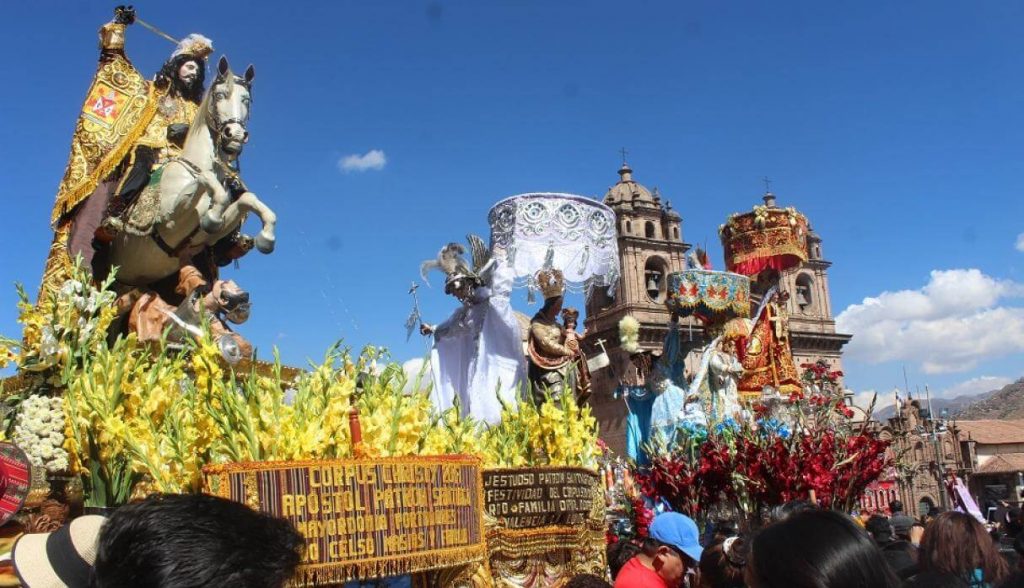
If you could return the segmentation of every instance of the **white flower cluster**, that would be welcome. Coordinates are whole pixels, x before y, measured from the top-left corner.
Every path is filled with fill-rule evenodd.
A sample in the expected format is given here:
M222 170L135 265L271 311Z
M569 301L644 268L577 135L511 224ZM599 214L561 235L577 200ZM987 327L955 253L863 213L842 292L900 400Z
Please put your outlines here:
M102 291L98 290L90 285L74 279L68 279L62 286L60 292L61 296L68 299L79 312L87 316L92 316L96 314L101 307L113 301L114 297L114 293L106 290Z
M99 290L91 285L74 279L64 281L59 293L60 300L76 311L77 320L72 317L71 324L63 324L54 317L54 322L42 326L40 346L40 355L44 362L53 363L58 359L61 341L82 345L89 341L97 329L99 320L99 312L103 307L112 303L115 297L114 293L106 290Z
M33 466L45 467L48 472L61 472L69 469L68 453L63 447L65 439L64 430L65 422L61 398L31 395L21 403L14 429L13 442L25 452Z

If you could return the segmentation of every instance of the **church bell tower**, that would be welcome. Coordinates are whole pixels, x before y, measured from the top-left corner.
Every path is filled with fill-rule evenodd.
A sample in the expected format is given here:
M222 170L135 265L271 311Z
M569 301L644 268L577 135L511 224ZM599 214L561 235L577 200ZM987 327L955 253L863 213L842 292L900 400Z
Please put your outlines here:
M615 297L610 298L604 290L595 291L586 305L587 340L591 355L601 351L596 341L603 341L611 362L610 366L595 372L593 376L591 403L600 427L602 439L616 452L625 454L625 427L627 412L624 402L613 395L619 381L631 367L629 354L620 348L618 324L624 316L632 316L640 322L639 348L650 351L660 351L671 315L665 305L668 273L684 270L685 255L690 246L683 241L682 218L667 201L663 203L657 188L652 192L633 179L633 171L625 161L618 172L621 179L606 192L603 202L615 211L620 262L620 277Z

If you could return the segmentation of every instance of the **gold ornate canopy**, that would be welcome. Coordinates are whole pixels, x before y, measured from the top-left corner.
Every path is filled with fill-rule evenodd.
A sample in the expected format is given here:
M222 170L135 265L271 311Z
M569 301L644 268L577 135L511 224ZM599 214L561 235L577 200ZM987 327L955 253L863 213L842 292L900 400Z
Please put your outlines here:
M724 251L727 271L749 276L753 276L767 269L782 271L807 261L807 248L808 222L805 216L793 208L779 208L772 205L757 205L750 212L732 215L719 229Z

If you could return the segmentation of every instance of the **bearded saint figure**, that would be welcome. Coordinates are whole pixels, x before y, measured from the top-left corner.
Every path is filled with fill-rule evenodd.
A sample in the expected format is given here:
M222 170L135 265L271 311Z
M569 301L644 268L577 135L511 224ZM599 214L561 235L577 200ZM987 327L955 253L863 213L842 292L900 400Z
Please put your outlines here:
M99 275L106 274L106 267L93 263L96 246L103 247L122 226L119 218L149 182L151 173L168 160L180 154L182 144L202 99L207 56L213 51L210 40L200 35L190 35L180 42L172 55L152 81L146 80L125 55L125 30L136 19L132 8L120 7L115 10L115 18L100 29L100 56L98 69L76 125L66 171L58 190L51 218L55 233L44 273L42 288L57 287L66 279L71 261L78 255Z

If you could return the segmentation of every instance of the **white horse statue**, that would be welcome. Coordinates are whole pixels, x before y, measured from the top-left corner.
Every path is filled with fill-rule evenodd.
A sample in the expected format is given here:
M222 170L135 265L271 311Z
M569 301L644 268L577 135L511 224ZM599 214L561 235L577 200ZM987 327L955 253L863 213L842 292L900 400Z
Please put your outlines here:
M246 125L249 115L251 83L254 78L254 68L250 65L242 77L233 74L226 59L222 57L218 65L218 74L205 96L191 125L180 157L167 161L160 173L156 217L151 231L146 236L121 231L111 244L111 263L119 268L116 281L127 286L145 286L175 274L199 252L238 230L247 213L253 212L262 221L262 230L254 239L255 248L266 255L274 250L276 214L249 190L234 199L225 186L237 179L237 160L248 140Z

